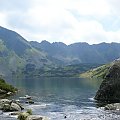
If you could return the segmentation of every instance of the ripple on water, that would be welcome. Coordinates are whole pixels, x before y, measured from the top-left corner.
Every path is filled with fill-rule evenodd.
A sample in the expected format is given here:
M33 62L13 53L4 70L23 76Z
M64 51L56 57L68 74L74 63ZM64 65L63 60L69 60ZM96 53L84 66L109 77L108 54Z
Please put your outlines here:
M66 120L64 119L69 120L120 120L120 115L117 115L116 113L108 111L104 111L103 109L99 109L95 107L82 107L80 108L74 105L61 106L53 104L54 103L49 104L41 103L37 105L30 105L29 107L32 109L34 113L49 117L52 120ZM66 119L65 117L66 115Z

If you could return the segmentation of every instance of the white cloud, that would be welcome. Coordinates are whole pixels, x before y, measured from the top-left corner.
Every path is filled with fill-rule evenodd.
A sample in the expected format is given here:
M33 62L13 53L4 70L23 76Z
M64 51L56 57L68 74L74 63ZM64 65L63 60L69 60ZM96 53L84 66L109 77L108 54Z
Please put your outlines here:
M111 9L109 5L106 0L76 0L72 1L72 2L70 6L69 5L70 9L74 9L79 12L80 15L91 15L102 16L109 15L111 11Z
M0 12L0 25L7 27L7 22L6 15L5 14Z
M20 1L15 4L15 0L11 0L10 3L12 4L7 4L7 8L5 5L5 2L9 2L8 0L4 0L4 2L0 2L2 4L2 8L0 10L0 25L14 30L21 34L24 37L28 40L35 40L40 41L44 39L45 39L51 42L58 41L60 41L68 44L76 42L87 42L91 44L102 42L120 42L120 30L118 26L119 22L118 23L118 19L116 20L109 21L109 25L107 22L109 20L108 18L112 19L113 17L117 17L120 15L118 11L120 10L119 4L118 0L27 0L23 5ZM116 31L112 29L113 27L117 27ZM105 25L106 23L107 25L108 26L103 25L103 20ZM104 27L112 28L108 29ZM77 14L74 13L76 12Z

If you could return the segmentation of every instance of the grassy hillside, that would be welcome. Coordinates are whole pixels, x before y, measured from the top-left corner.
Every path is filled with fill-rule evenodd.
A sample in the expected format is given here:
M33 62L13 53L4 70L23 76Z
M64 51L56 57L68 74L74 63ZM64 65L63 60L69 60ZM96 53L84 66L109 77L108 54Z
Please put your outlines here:
M1 94L5 93L10 92L14 93L17 89L15 88L11 85L7 84L4 80L0 78L0 94Z
M114 63L108 63L110 64L106 64L98 67L90 70L84 73L80 74L80 77L85 78L104 78L107 73L109 69L112 65Z
M88 70L92 69L93 68L97 68L95 67L99 66L99 64L79 64L75 65L71 65L60 67L56 67L46 66L36 70L34 70L34 66L30 65L24 70L24 75L26 75L27 77L31 77L29 76L34 77L46 76L49 77L78 77L78 73L79 74Z

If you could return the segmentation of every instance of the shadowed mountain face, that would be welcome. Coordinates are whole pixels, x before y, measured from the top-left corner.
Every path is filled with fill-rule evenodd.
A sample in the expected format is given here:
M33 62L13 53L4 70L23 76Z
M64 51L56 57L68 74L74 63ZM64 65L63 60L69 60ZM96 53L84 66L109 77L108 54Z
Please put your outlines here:
M29 42L27 41L21 36L17 33L15 32L2 27L0 27L0 74L6 76L6 75L8 76L24 69L29 69L29 68L33 70L39 68L40 68L46 65L51 65L52 63L47 57L45 53L32 47L31 46Z
M66 64L70 64L87 63L107 63L112 61L120 57L120 44L118 43L105 43L90 45L87 43L76 43L69 45L68 46L63 43L60 42L50 43L46 41L42 41L41 43L35 42L31 41L33 42L30 42L32 46L47 53L48 56L50 56L55 59L61 61L61 63Z
M27 49L31 48L27 41L21 36L17 33L13 31L6 29L2 27L0 27L0 39L4 41L4 43L8 49L15 51L16 54L19 55L23 55L26 49Z

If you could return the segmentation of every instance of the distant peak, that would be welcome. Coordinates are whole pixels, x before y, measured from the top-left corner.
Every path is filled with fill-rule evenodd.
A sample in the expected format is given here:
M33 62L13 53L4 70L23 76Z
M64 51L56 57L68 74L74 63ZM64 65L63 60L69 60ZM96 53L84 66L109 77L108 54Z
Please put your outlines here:
M65 43L61 42L54 42L51 44L63 45L67 46Z
M46 40L42 40L41 43L49 43L49 44L51 43Z

